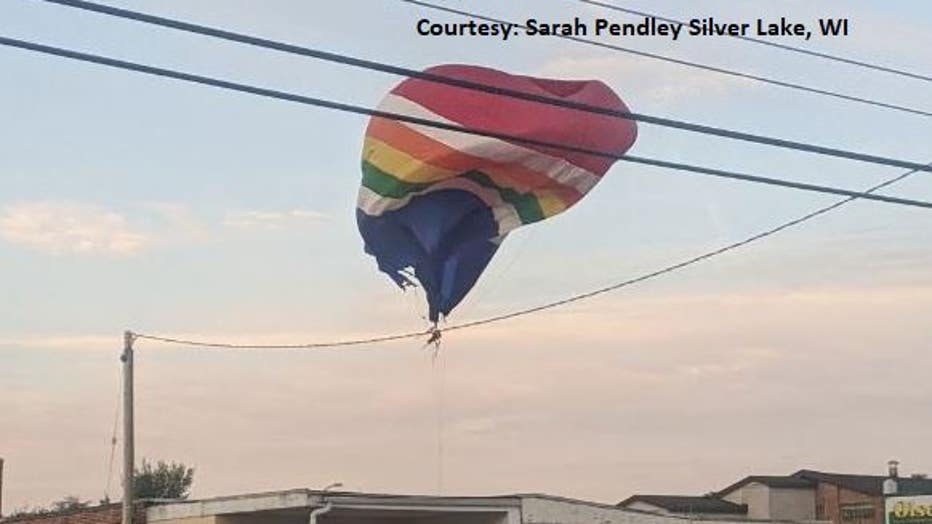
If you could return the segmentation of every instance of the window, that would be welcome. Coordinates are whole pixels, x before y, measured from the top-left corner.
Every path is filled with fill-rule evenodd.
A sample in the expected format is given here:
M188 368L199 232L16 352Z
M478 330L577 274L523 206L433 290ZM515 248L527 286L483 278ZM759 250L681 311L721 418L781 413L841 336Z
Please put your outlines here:
M855 503L851 504L842 504L840 507L841 522L848 522L869 521L874 519L876 509L874 505L870 503Z

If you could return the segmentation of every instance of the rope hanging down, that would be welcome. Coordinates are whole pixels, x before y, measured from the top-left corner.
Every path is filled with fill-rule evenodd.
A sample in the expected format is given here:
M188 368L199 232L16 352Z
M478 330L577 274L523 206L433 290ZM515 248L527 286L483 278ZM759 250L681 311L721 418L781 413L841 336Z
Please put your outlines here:
M741 35L729 34L728 36L749 42L755 43L828 60L897 75L923 81L932 82L932 76L913 72L850 58L812 50L797 46L793 46L772 41ZM687 25L685 21L624 7L616 4L595 0L577 0L583 3L592 5L615 11L638 16L647 17L678 24Z
M907 169L924 169L922 164L914 162L788 140L638 113L618 111L584 103L514 90L412 69L390 64L295 45L182 21L80 0L43 0L50 3L76 8L110 16L126 19L286 53L394 75L418 79L486 93L608 116L625 119L692 132L858 161Z
M828 186L798 182L662 160L608 152L554 142L532 139L504 133L468 128L458 125L396 113L243 84L151 66L4 37L0 37L0 45L4 45L96 64L195 83L333 110L371 116L467 134L497 139L517 143L578 153L620 161L731 179L808 191L866 199L901 205L932 209L932 202L854 191ZM914 170L932 170L929 165L917 165Z
M679 59L664 55L637 50L586 38L558 34L553 36L580 43L631 54L725 75L754 81L794 90L877 107L929 117L932 117L932 112L920 109L875 100L818 88L710 65ZM500 23L511 24L518 28L527 29L526 25L476 13L453 8L421 0L398 0L411 4L433 10L494 23Z
M532 314L588 299L669 274L742 247L802 224L817 217L828 213L858 199L858 197L848 197L781 224L738 241L625 281L533 307L474 321L470 321L441 328L435 327L422 331L368 338L331 342L284 345L260 345L217 343L175 338L171 338L135 333L137 338L193 347L235 349L319 349L371 344L391 341L429 337L427 344L438 343L443 333L481 326ZM871 193L895 184L919 171L910 170L867 189L864 193Z

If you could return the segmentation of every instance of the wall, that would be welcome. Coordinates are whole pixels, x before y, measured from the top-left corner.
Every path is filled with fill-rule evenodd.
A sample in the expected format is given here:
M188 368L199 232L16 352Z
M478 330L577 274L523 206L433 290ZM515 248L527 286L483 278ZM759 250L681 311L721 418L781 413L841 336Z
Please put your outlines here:
M816 493L814 489L808 488L797 489L793 488L770 488L770 514L768 518L776 520L800 520L804 521L816 519Z
M723 497L724 500L738 504L746 504L748 507L747 517L751 519L771 519L771 503L770 488L763 484L756 482L751 482L731 492Z
M644 502L640 501L636 501L624 506L628 509L631 509L640 511L651 512L661 514L669 514L670 512L663 508Z
M122 504L117 503L87 508L66 511L48 515L34 516L9 517L1 520L2 524L120 524L122 519ZM135 508L134 524L146 524L146 512L143 504L137 503Z
M883 497L864 494L839 487L831 484L819 483L816 492L816 518L820 520L830 520L836 524L883 524ZM860 505L873 508L873 516L867 517L843 518L843 511L845 507L852 508Z
M556 498L526 497L522 499L522 524L687 524L699 522L706 524L725 524L750 523L750 519L734 518L706 518L651 514L610 506Z

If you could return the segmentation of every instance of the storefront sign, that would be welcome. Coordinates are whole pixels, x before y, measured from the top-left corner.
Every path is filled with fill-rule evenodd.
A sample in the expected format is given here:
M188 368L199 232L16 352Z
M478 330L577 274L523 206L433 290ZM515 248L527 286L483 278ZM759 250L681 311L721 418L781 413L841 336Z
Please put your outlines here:
M885 502L886 524L932 524L932 495L918 496L887 497Z

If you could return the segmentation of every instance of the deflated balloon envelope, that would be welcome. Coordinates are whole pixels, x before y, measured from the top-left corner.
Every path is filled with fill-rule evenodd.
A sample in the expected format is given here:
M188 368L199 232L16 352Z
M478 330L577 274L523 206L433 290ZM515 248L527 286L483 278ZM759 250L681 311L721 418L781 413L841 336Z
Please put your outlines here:
M356 215L366 252L375 257L379 268L401 286L420 284L425 290L431 322L449 314L473 286L510 230L551 217L571 207L591 190L614 162L610 158L495 139L373 117L368 123L362 153L362 178ZM379 104L381 110L513 136L623 155L636 140L636 126L633 121L410 78L398 84ZM477 66L445 65L427 69L428 73L621 111L629 110L610 88L598 81L562 81L519 76Z

